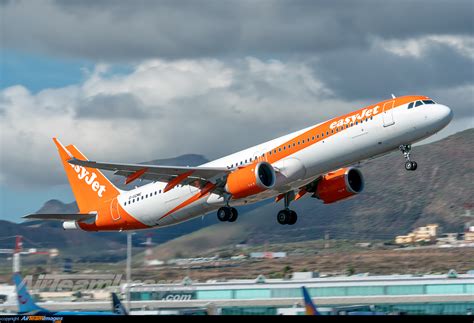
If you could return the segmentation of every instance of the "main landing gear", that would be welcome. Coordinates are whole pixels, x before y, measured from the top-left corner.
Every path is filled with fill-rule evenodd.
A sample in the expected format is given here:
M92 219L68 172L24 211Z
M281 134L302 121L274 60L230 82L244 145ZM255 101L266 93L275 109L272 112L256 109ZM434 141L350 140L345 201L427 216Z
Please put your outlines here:
M292 191L285 194L284 199L285 205L285 209L282 210L278 212L277 216L277 220L279 224L286 225L284 224L293 225L297 222L297 213L294 211L289 209L290 199L291 198L290 193L295 194Z
M402 152L406 160L405 167L405 169L408 171L415 171L417 168L417 164L415 161L411 161L410 157L411 149L411 145L407 144L409 145L400 145L399 148L401 152Z
M238 217L238 210L232 207L226 206L218 209L217 214L218 219L223 222L234 222L236 221Z

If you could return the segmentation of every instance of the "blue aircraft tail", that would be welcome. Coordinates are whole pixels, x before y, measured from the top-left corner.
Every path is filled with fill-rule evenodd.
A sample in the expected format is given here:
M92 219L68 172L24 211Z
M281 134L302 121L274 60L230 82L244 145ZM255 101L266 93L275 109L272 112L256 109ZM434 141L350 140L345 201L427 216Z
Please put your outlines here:
M114 314L123 315L128 315L128 313L124 306L121 302L117 295L114 293L112 293L113 307L112 311L113 311Z
M302 285L302 290L304 299L306 315L320 315L320 311L319 313L318 311L312 300L310 295L306 288L303 286Z
M18 314L33 314L41 312L42 313L48 313L49 311L37 305L34 300L29 293L27 289L26 284L19 273L13 273L13 280L16 287L17 296L18 304Z

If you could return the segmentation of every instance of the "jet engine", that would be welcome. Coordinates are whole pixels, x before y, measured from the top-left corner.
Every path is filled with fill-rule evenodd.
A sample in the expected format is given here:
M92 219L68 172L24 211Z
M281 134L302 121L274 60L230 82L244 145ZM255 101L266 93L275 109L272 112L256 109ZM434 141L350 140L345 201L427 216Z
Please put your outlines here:
M342 168L324 175L318 181L314 190L313 197L320 199L326 204L332 203L346 199L363 191L364 187L364 180L362 174L359 169L350 167L348 168Z
M232 195L233 198L242 198L256 194L274 187L276 178L275 171L271 164L267 162L258 162L258 163L249 165L238 169L228 175L225 190Z

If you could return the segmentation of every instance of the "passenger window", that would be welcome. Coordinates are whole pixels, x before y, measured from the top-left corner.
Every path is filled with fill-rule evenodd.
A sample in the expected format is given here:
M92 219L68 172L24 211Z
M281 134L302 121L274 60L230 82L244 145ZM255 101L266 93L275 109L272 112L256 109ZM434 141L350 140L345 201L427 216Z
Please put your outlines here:
M421 106L419 105L423 105L424 104L420 101L416 101L415 106L416 107Z
M160 195L162 191L161 192L161 188L159 191Z
M135 200L135 199L133 199L132 201L134 204Z
M324 137L324 133L321 133L321 137Z
M317 138L319 138L319 134L318 133Z
M304 144L304 142L306 141L302 140L302 144Z

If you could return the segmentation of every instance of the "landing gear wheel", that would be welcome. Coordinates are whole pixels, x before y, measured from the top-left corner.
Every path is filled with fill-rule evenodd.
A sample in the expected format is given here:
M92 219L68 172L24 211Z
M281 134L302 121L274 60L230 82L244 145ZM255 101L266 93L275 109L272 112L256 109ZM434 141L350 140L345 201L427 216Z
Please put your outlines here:
M238 213L237 209L236 209L232 207L231 209L230 207L231 214L230 219L229 217L228 222L234 222L236 221L238 217Z
M406 159L405 168L408 171L413 171L417 169L417 163L413 161L412 162L410 158L411 150L411 145L401 145L400 144L399 149L403 154L405 159Z
M218 209L217 214L218 219L223 222L229 221L232 215L232 213L229 207L222 207Z
M292 225L294 225L297 221L297 213L294 211L290 211L289 214L289 218L287 224Z
M278 212L277 219L278 223L282 225L287 224L287 223L289 216L289 211L287 210L282 210Z
M405 164L405 169L409 171L415 171L417 168L417 163L413 161L407 161Z

